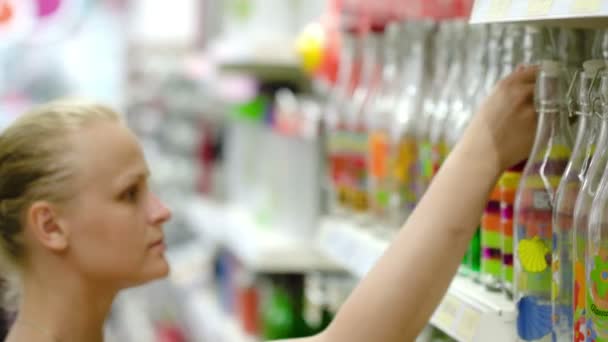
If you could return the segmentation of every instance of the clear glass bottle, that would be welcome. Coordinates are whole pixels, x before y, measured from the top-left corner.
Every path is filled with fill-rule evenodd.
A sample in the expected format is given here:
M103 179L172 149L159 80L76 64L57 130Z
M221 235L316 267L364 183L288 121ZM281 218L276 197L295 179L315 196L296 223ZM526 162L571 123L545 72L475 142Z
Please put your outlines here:
M485 49L487 52L487 64L484 77L481 80L481 87L473 99L472 108L478 108L481 103L494 87L500 76L500 72L501 68L503 47L502 45L504 36L505 26L501 24L490 24L488 27L488 41ZM472 276L475 281L479 280L479 272L481 268L481 229L478 228L470 242L462 262L459 272L461 275Z
M498 185L498 189L500 196L500 228L502 244L501 248L502 260L502 265L501 274L503 290L509 299L513 297L513 249L514 245L513 238L513 215L515 199L517 188L521 178L521 174L525 165L525 160L520 163L510 168L499 178ZM525 65L534 65L539 63L547 54L547 42L545 30L534 26L526 26L524 30L524 35L522 41L522 58L521 63Z
M591 264L586 261L589 232L589 221L596 196L598 196L603 183L608 182L608 173L605 169L608 152L608 117L605 113L607 108L606 94L608 94L608 75L605 71L601 73L600 99L601 106L594 108L599 117L600 125L597 147L588 174L577 199L574 214L574 232L573 275L574 279L573 290L573 341L585 341L586 336L588 336L587 325L590 307L587 307L588 291L586 269ZM608 60L608 30L604 29L596 32L592 48L592 55L596 58Z
M503 255L502 257L503 243L503 234L501 230L500 191L498 184L491 193L491 194L481 219L481 280L487 289L493 291L497 291L501 290L503 285L502 273ZM505 28L503 43L502 62L498 79L501 79L511 74L522 59L522 48L523 28L519 26L510 25Z
M553 330L556 341L572 341L573 326L572 321L573 314L572 310L573 290L573 255L574 250L573 239L574 215L577 198L589 171L596 144L599 119L593 114L592 103L598 92L591 92L597 73L605 64L603 60L591 60L584 63L584 70L579 74L578 83L577 108L571 108L571 114L578 116L578 131L570 160L563 175L556 193L555 207L553 214L553 240L552 269L553 273L552 282L552 306L554 322Z
M346 111L345 111L347 100L351 98L355 82L358 77L358 61L360 60L361 44L359 33L355 28L343 30L341 38L340 63L338 69L338 75L336 84L329 95L324 111L325 137L325 151L326 179L325 184L327 191L329 213L333 215L343 215L348 212L347 193L347 150Z
M552 226L552 213L555 202L555 193L570 156L572 143L567 133L568 120L565 100L567 88L564 65L556 61L546 60L541 62L541 68L537 79L535 97L538 115L538 124L534 144L529 158L524 169L516 197L514 217L515 237L516 244L514 265L515 285L515 298L517 309L517 331L521 341L551 341L552 324L551 315L551 266Z
M587 200L593 197L589 218L587 244L585 250L585 274L584 279L579 279L579 274L575 274L576 281L584 286L582 295L575 287L575 305L578 310L581 299L586 300L584 304L586 315L581 319L574 321L575 341L581 336L577 332L577 328L583 333L587 333L588 340L605 341L608 337L608 297L606 293L606 285L608 278L608 269L607 265L608 249L608 163L608 139L601 136L608 131L608 72L604 71L601 77L600 97L601 105L598 111L602 121L596 154L598 158L598 169L604 168L592 177L590 169L586 182L590 184L587 188L584 183L582 192ZM594 185L598 187L594 196L593 191ZM598 174L602 174L598 185ZM580 237L576 235L578 247ZM575 273L580 269L575 267ZM595 159L591 167L595 165ZM587 332L584 325L585 320ZM606 140L600 141L603 137ZM602 141L605 145L600 145Z
M434 114L438 105L441 95L441 90L445 84L452 57L452 50L446 46L450 46L451 38L451 25L447 22L440 22L432 46L431 54L433 55L432 72L432 85L429 90L424 99L422 110L422 114L419 120L418 131L418 162L419 186L417 192L417 198L421 198L431 182L433 174L432 155L432 146L430 137Z
M462 20L455 19L447 23L450 27L450 34L448 47L453 53L447 77L444 81L439 98L431 119L430 138L432 149L431 160L433 176L437 173L448 153L448 147L446 143L445 136L448 129L447 124L452 102L459 92L464 77L463 73L466 56L465 44L468 27L467 23Z
M392 229L398 222L393 222L390 216L393 176L391 172L391 157L396 147L391 138L391 128L394 121L395 109L401 92L400 75L403 57L400 53L405 49L399 49L400 32L400 26L395 22L387 24L384 43L384 58L382 74L378 92L371 106L372 115L369 119L369 125L370 129L368 151L368 171L370 207L373 220L381 226Z
M394 120L391 124L390 136L395 148L392 152L390 167L392 179L392 189L390 214L391 220L398 227L405 221L417 202L417 189L419 177L417 165L418 157L417 128L420 122L420 113L422 105L423 94L429 79L429 64L427 60L426 49L428 38L434 27L433 23L429 21L410 21L407 49L409 53L402 69L400 77L401 85L395 109Z
M369 196L367 172L369 133L368 128L369 119L373 114L371 110L371 105L377 93L381 78L383 48L384 26L372 23L368 32L363 39L362 63L360 80L347 107L346 127L348 132L348 148L347 166L348 184L347 199L349 207L356 219L361 223L365 224L369 223Z

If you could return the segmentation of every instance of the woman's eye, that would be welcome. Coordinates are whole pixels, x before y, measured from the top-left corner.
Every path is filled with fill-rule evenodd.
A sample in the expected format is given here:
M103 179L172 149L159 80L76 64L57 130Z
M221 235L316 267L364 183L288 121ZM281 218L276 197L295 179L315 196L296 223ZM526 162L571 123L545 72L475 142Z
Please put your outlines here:
M126 191L123 195L123 199L130 202L136 202L138 197L138 194L139 192L137 187L132 187Z

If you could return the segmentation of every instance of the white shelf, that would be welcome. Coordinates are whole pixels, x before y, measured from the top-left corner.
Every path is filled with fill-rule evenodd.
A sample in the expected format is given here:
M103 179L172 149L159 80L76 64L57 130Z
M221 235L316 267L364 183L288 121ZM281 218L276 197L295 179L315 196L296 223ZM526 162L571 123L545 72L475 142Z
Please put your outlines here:
M231 250L245 266L254 271L278 273L295 272L303 272L317 270L336 270L340 268L321 253L313 239L300 239L288 236L274 227L261 227L255 224L251 214L244 210L232 206L219 204L203 198L197 198L192 201L188 211L189 220L192 226L202 238L213 240Z
M486 290L482 285L474 283L472 280L460 277L455 277L446 295L431 319L431 323L459 341L478 341L509 342L516 340L515 318L515 305L500 293L494 293ZM357 276L362 277L370 270L389 244L386 238L381 238L345 220L332 218L323 220L320 238L320 244L323 251L331 258Z
M582 27L608 27L608 2L600 0L475 0L473 11L471 17L471 23L512 22L527 22L536 23L566 25Z
M219 305L217 300L211 293L200 290L189 293L186 303L187 309L188 325L193 329L197 329L193 333L204 341L225 342L258 342L256 338L247 335L240 327L237 321L232 316L225 313Z

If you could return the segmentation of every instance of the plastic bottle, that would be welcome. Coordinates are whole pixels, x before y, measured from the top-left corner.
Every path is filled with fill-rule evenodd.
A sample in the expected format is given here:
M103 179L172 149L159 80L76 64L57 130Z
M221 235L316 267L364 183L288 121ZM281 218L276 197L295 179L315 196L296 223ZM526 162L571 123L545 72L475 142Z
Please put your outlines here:
M602 123L596 154L598 158L598 168L604 167L603 173L592 202L589 218L587 246L579 246L585 248L585 276L582 280L577 273L575 277L577 283L583 285L585 294L581 294L575 290L575 303L578 309L580 305L580 299L579 295L584 296L586 315L574 321L574 341L582 341L582 334L586 334L588 339L583 341L605 341L608 337L608 303L606 293L606 285L608 277L607 258L608 232L607 228L608 216L608 166L606 160L608 156L607 137L601 146L599 140L603 139L602 135L608 131L608 72L602 72L600 92L601 104L599 111ZM592 178L590 169L587 180L583 186L582 192L587 200L594 195L593 189L597 182L599 172ZM582 236L577 235L576 240L577 247ZM581 269L575 267L575 273ZM595 165L595 159L591 167ZM587 324L585 329L585 320Z
M400 223L392 221L389 212L395 204L392 194L393 175L391 169L393 151L396 147L391 136L391 130L394 120L395 111L401 90L399 79L403 57L400 53L399 48L400 31L400 27L395 21L387 25L384 43L384 58L382 74L378 92L371 107L373 113L368 122L370 129L368 151L368 173L371 211L374 221L385 227L391 227Z
M551 341L552 324L551 315L551 273L552 213L555 202L555 192L568 161L571 151L571 141L568 131L568 123L565 102L567 87L564 77L565 69L561 63L549 59L541 62L541 67L537 81L535 99L539 119L533 148L524 169L516 197L514 217L515 237L516 242L514 268L515 274L515 297L517 309L517 334L522 341Z
M573 292L573 250L575 204L581 188L587 177L597 141L598 118L593 115L592 103L598 92L591 92L598 71L605 66L604 60L591 60L584 63L584 70L580 74L578 86L577 107L575 111L572 107L572 114L578 115L578 131L570 160L560 182L556 195L555 207L553 217L554 241L553 245L552 266L553 275L552 282L552 306L554 322L554 334L557 341L572 341L573 326L572 322L573 314L572 308Z
M336 86L332 89L325 107L324 118L326 133L326 143L325 147L326 161L326 185L328 196L328 209L331 215L344 215L348 212L347 195L347 149L346 112L346 102L352 95L353 90L358 78L358 62L360 58L361 44L358 31L354 27L343 31L341 39L340 61Z
M377 93L381 78L381 67L383 48L384 26L377 23L371 23L369 32L363 38L363 48L361 78L347 107L346 125L348 133L347 170L348 180L347 201L350 209L360 223L369 223L369 196L367 170L368 172L368 157L369 119L372 114L371 105Z

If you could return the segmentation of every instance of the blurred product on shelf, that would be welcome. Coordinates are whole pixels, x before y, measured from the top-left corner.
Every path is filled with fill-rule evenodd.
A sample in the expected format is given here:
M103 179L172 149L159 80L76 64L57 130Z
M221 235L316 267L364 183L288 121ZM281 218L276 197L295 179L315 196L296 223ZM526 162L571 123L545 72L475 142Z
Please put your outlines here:
M369 125L374 115L372 108L374 101L378 94L381 78L383 57L385 22L371 22L369 26L364 29L361 65L361 77L352 94L352 100L347 102L346 113L346 130L349 142L346 152L346 194L347 206L362 222L369 223L370 197L368 182L368 165Z
M241 330L248 335L262 340L266 340L308 336L320 332L330 323L333 316L351 291L355 283L353 279L339 273L326 273L314 272L310 274L277 274L263 273L253 274L237 261L227 250L217 253L215 264L215 286L222 310L238 322Z
M435 34L436 26L432 21L426 20L409 22L405 21L401 26L405 37L402 48L405 60L399 75L401 86L399 97L394 112L394 118L391 127L390 133L394 148L392 152L390 171L388 176L393 186L389 215L393 218L388 222L391 228L398 229L416 205L417 198L423 191L423 186L420 174L419 138L422 133L422 121L419 116L422 111L424 95L428 88L432 73L432 63L427 57L432 54L431 43Z
M394 114L397 102L401 90L398 83L402 65L402 55L403 49L399 49L398 41L401 27L395 22L387 24L384 42L384 58L381 79L377 96L371 100L369 120L368 165L368 178L370 210L374 220L385 225L390 224L392 208L396 201L392 196L392 187L390 175L393 163L392 158L395 147L391 138L390 131L394 121Z

